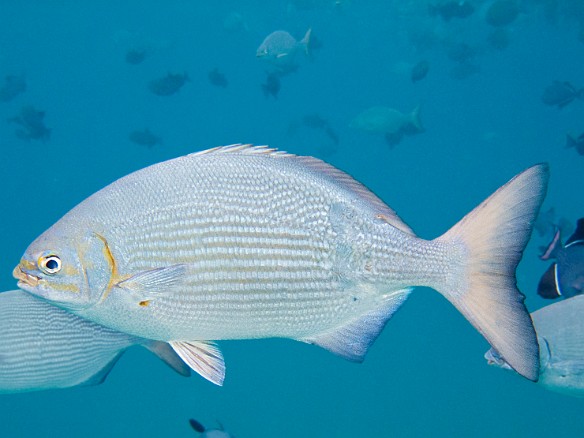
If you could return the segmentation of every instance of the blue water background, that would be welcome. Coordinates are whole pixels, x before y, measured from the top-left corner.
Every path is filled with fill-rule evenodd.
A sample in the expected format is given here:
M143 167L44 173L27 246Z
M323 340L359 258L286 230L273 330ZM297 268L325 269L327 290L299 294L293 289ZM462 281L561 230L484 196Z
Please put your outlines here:
M244 142L271 145L294 153L317 155L356 177L384 199L422 238L436 238L515 173L537 162L550 162L552 175L544 210L551 208L573 222L582 215L584 157L564 148L566 133L584 131L584 102L578 101L561 110L541 104L541 94L553 80L567 80L584 87L584 46L577 38L577 24L563 16L551 24L536 1L523 1L525 12L509 27L510 45L505 51L495 51L484 42L490 29L484 20L485 1L470 19L447 22L428 16L425 1L314 2L317 7L304 10L283 1L149 1L53 2L4 0L0 6L0 76L25 73L28 89L11 102L0 103L0 156L3 268L0 274L0 291L16 287L10 272L29 243L82 199L119 177L153 163L217 145ZM238 437L499 436L583 436L582 400L549 392L514 374L487 366L483 356L489 345L441 295L429 289L418 289L387 326L362 364L350 363L319 348L284 339L221 342L227 366L226 386L219 388L197 376L182 379L144 349L134 347L125 354L102 386L0 396L0 436L196 436L186 421L192 416L211 427L219 420ZM299 39L310 26L322 45L309 60L299 56L299 70L283 79L278 99L266 98L261 91L267 66L255 57L255 49L270 32L284 28ZM390 149L381 137L349 128L349 123L360 111L377 104L409 112L419 103L425 131ZM441 42L417 52L407 35L419 28L481 48L474 62L481 72L460 81L449 74L454 65ZM535 294L538 279L547 266L536 258L545 240L534 233L518 272L519 287L525 292L530 311L545 305ZM28 103L46 112L46 124L52 130L50 141L23 141L14 134L16 125L7 121ZM149 92L147 82L170 73L188 72L191 80L178 94L162 98ZM341 139L337 147L320 131L304 127L290 131L289 127L310 113L326 118ZM124 61L130 34L156 47L140 65L130 65ZM163 138L164 144L149 148L129 142L128 133L147 127ZM413 85L407 68L422 59L430 61L428 78ZM226 75L230 85L224 90L210 85L206 74L216 67ZM226 30L223 22L234 10L242 15L246 29Z

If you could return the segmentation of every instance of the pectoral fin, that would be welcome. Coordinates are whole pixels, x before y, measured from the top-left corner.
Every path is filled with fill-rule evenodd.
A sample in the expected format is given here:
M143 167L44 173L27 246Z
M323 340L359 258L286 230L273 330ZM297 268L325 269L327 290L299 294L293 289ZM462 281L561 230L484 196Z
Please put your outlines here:
M225 366L222 354L218 347L214 343L206 341L193 341L189 342L183 341L170 341L170 345L186 364L203 377L208 380L217 385L222 386L225 374Z
M142 303L165 295L174 286L180 283L186 271L186 265L182 264L177 264L171 266L144 271L130 277L115 284L115 286L130 292L137 297L135 298Z

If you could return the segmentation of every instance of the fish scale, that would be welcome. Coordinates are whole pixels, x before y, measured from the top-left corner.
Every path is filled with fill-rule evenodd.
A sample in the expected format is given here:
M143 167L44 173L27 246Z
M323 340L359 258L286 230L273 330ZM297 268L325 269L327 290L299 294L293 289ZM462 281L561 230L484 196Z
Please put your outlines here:
M221 384L225 369L219 349L207 341L271 337L285 337L316 344L351 360L362 360L369 346L416 285L433 287L450 300L518 372L533 380L537 379L538 353L535 332L513 276L546 190L548 171L545 165L537 165L516 176L441 237L429 241L418 238L390 207L347 174L313 157L299 157L264 147L237 145L221 147L156 164L128 175L87 198L31 244L13 274L23 288L92 321L138 336L169 342L182 359L209 380ZM50 257L64 264L58 273L44 274L42 263Z

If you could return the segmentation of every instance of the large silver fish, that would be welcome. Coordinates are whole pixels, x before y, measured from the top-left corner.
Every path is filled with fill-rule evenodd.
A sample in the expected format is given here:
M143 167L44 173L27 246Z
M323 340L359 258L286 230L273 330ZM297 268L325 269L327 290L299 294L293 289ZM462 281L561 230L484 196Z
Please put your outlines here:
M180 374L189 375L189 369L166 343L150 341L106 328L81 318L21 291L17 290L0 293L0 393L9 393L62 388L84 385L95 385L103 382L114 365L126 349L134 345L142 345L155 353Z
M537 384L552 391L584 398L584 295L579 295L568 299L560 301L544 307L531 314L536 330L541 353L540 376ZM510 370L509 366L495 350L491 349L484 355L489 363Z
M347 174L315 158L296 156L264 147L235 145L212 149L149 166L116 181L83 201L31 244L13 273L20 287L88 319L123 332L171 343L177 353L196 371L217 384L223 383L224 361L212 340L276 337L290 338L319 345L350 360L361 361L370 345L415 286L431 286L451 301L520 374L536 381L538 373L538 345L523 296L516 288L515 271L546 190L548 175L547 165L533 166L502 187L444 235L431 241L419 239L391 208Z

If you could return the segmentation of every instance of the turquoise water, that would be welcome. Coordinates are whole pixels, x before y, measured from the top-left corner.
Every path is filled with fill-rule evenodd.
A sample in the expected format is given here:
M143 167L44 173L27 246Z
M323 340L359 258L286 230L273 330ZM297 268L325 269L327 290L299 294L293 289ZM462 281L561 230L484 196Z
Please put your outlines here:
M296 153L316 155L355 176L385 200L423 238L437 237L514 174L536 162L550 162L552 176L544 210L551 207L573 222L581 216L584 158L564 147L566 132L583 132L584 101L576 101L561 110L541 104L542 91L556 79L584 87L584 44L578 40L576 17L580 0L522 1L522 14L507 28L510 44L505 50L495 50L485 42L490 29L483 17L490 2L476 1L477 10L471 17L447 22L427 14L427 1L344 2L336 7L334 1L208 2L182 1L152 2L42 2L5 0L0 8L0 76L25 74L28 90L8 102L0 102L0 172L2 180L4 267L0 276L0 291L16 287L11 272L28 243L82 199L117 178L149 164L213 146L241 142L266 144ZM102 386L0 396L0 436L198 436L187 424L191 416L211 427L219 420L238 437L517 436L582 436L582 400L551 393L511 373L487 366L483 356L489 345L446 300L430 289L419 289L388 324L362 364L349 363L321 349L287 340L221 342L227 366L226 386L219 388L197 376L182 379L141 347L128 350ZM283 28L299 39L310 26L320 45L309 60L298 54L299 70L283 78L277 100L261 93L267 66L255 57L256 48L270 32ZM350 121L368 106L385 105L407 113L419 104L425 131L390 149L381 136L349 128ZM517 274L531 311L546 304L534 292L546 265L536 258L545 239L534 233ZM14 133L18 126L8 120L27 104L46 112L45 123L52 130L49 141L23 140ZM455 63L447 57L448 47L463 42L477 49L472 61L481 71L461 80L450 75ZM156 96L149 91L148 82L167 74L187 72L191 80L174 96ZM305 115L324 117L340 139L337 146L322 131L297 124ZM129 142L129 132L148 128L164 140L151 148ZM149 47L144 62L133 66L125 61L125 53L135 43ZM408 68L424 58L431 64L427 78L413 85ZM211 85L206 75L217 67L230 83L225 89ZM224 21L236 11L243 18L238 27L227 29ZM426 47L416 49L410 40L412 35L428 35ZM558 7L555 19L543 11L556 2Z

